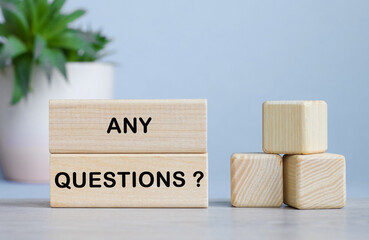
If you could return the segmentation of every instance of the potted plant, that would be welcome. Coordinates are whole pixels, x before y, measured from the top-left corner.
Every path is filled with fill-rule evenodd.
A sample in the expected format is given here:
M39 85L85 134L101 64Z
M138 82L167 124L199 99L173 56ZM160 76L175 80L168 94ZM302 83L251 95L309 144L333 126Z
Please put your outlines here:
M11 180L27 182L47 182L49 175L48 124L48 99L105 99L112 98L113 90L113 64L94 62L102 56L102 52L109 40L100 33L72 28L69 24L86 13L81 9L67 14L60 12L66 0L56 0L52 1L42 0L0 0L0 5L4 19L0 26L0 156L1 166L5 177Z

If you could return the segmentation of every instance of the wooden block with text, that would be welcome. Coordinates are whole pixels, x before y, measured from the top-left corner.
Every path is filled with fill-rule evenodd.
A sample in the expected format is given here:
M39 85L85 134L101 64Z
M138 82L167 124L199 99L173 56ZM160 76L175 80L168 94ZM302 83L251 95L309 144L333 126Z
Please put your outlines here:
M207 153L207 105L206 100L51 100L49 108L49 142L50 153Z
M323 153L324 154L300 155L284 155L284 203L285 203L292 207L300 209L315 209L338 208L344 207L346 200L345 157L337 154Z
M50 207L200 207L208 207L208 175L207 154L51 154L50 161Z
M263 151L267 153L290 154L304 154L321 153L327 151L327 104L323 101L268 101L263 103Z
M282 177L283 173L283 165L281 156L277 154L249 153L238 153L232 155L231 162L231 202L233 206L238 207L280 207L283 201L283 181Z

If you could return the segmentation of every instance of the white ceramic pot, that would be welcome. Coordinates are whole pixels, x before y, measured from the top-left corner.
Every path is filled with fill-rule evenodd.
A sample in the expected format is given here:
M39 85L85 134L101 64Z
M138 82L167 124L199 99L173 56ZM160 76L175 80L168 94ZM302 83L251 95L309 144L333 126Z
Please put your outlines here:
M48 83L47 78L40 68L34 67L32 74L32 91L26 100L23 100L14 106L10 105L13 83L13 71L10 67L0 74L0 159L1 165L5 178L11 180L25 182L48 182L49 176L49 155L48 134L49 126L48 121L49 113L49 99L111 99L113 95L114 67L112 64L104 63L68 63L67 66L68 81L66 81L58 71L54 71L51 83Z

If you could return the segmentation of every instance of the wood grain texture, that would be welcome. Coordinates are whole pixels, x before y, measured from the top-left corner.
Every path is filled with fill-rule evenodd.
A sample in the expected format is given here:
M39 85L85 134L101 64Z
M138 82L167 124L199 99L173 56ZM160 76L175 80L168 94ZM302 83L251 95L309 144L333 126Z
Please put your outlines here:
M50 161L50 205L53 207L208 207L208 189L207 154L51 154ZM149 187L140 184L139 177L142 172L151 172L153 175L153 185ZM164 177L169 170L170 187L166 187L162 180L159 188L158 186L159 178L156 176L158 171L164 174ZM70 189L57 187L56 182L60 184L67 183L67 177L65 175L60 177L56 180L56 175L61 172L66 172L70 177ZM181 187L175 187L174 182L179 184L182 182L173 177L175 171L182 171L184 174L185 184ZM115 187L107 187L105 184L111 185L113 183L105 178L106 172L111 172L115 174L113 177L110 173L109 177L115 179L116 183ZM75 179L78 185L83 184L82 176L82 172L86 172L86 185L81 188L76 188L72 180ZM197 171L202 171L204 175L200 182L200 186L197 188L197 182L198 176L194 177L193 174ZM146 184L150 183L150 176L144 175L142 181ZM99 178L99 180L94 180L93 185L99 184L101 187L91 187L91 178ZM122 176L117 172L129 172L124 181ZM136 187L134 187L133 172L136 172ZM102 173L91 177L90 172L100 172ZM74 172L76 173L76 178L72 177Z
M206 100L50 100L49 128L49 143L50 153L207 153L207 105ZM133 133L127 126L127 134L123 130L123 121L124 117L133 122L133 118L137 118L137 132ZM109 125L114 116L121 128L121 134L116 129L107 134ZM145 120L152 118L147 128L147 132L143 133L143 127L138 119L141 118Z
M263 151L267 153L292 154L304 154L321 153L327 151L327 104L323 101L268 101L263 103Z
M280 207L283 201L283 186L282 173L283 169L282 158L280 155L274 154L250 153L238 153L232 155L231 162L231 202L233 206L238 207Z
M341 155L326 153L321 154L303 155L284 155L284 202L290 206L300 209L314 209L337 208L345 207L346 197L345 157Z

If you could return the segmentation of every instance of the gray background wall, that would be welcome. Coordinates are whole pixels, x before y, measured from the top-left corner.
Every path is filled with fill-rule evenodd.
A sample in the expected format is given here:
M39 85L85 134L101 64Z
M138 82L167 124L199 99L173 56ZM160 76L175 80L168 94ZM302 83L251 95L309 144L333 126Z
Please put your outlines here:
M167 0L127 1L76 0L67 2L67 10L83 6L89 13L76 24L85 25L101 30L115 39L109 48L116 52L105 60L117 62L115 98L208 98L208 141L210 184L210 198L228 198L230 194L229 156L234 152L261 151L261 103L266 100L303 99L321 99L327 101L329 112L329 152L344 154L347 160L347 197L369 197L369 163L367 152L369 140L369 114L367 97L369 88L369 1L318 0L314 1L253 1Z

